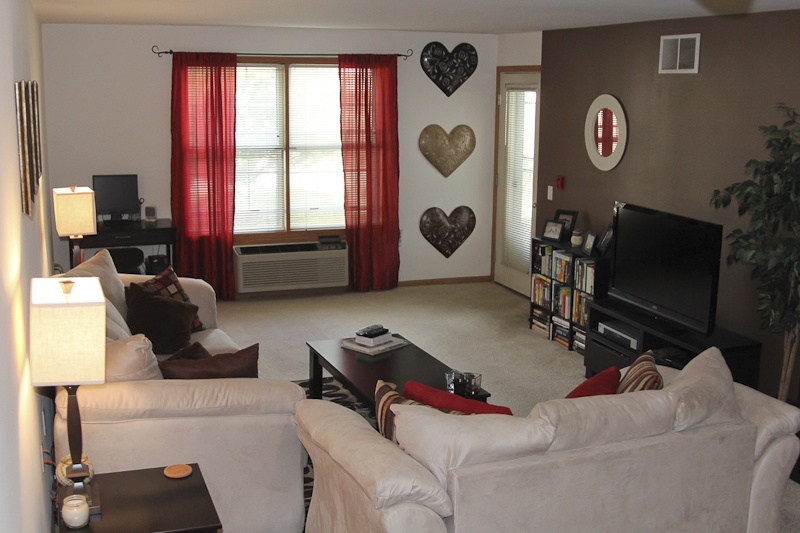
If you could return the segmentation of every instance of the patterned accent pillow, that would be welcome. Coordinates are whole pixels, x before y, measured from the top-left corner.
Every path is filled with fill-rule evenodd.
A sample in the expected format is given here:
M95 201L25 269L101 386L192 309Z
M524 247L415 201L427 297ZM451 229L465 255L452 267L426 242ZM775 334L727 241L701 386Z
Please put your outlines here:
M136 284L145 288L154 287L160 295L174 298L185 303L191 303L190 298L180 283L178 278L170 265L166 269L149 280ZM198 316L195 316L192 322L191 331L196 332L203 329L203 325Z
M617 393L633 392L644 390L660 390L663 386L663 379L656 367L655 360L649 350L638 357L629 368L626 374L621 380L617 389Z
M396 384L389 382L378 380L376 384L375 395L375 409L379 432L389 440L397 443L395 436L394 413L390 410L391 405L398 404L423 405L420 403L407 399L399 394L396 389Z

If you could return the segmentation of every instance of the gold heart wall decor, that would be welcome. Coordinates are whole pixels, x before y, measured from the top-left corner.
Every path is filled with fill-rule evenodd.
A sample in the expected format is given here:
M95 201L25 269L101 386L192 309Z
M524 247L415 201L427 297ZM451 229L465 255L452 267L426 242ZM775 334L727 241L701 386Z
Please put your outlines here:
M452 129L449 135L440 125L432 124L425 127L422 131L419 138L419 148L426 159L445 177L449 177L471 154L474 150L476 142L474 131L467 125L459 125Z
M449 216L441 209L437 207L431 207L424 212L419 223L420 231L424 238L448 259L462 244L463 244L473 231L476 225L476 218L472 209L467 206L459 206L453 210Z

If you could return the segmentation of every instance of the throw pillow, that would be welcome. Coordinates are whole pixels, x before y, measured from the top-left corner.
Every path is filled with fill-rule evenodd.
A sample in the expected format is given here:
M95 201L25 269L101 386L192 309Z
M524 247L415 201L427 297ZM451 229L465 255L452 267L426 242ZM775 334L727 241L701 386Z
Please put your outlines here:
M655 360L649 351L637 358L629 368L627 372L620 382L617 389L617 393L633 392L644 390L660 390L663 386L663 379L656 367Z
M149 280L136 284L146 288L151 287L155 288L160 295L174 298L185 303L191 304L190 298L182 286L177 276L170 265L169 267ZM203 325L198 316L196 314L192 323L192 332L203 330Z
M405 398L442 410L455 411L466 414L503 414L512 415L511 411L508 407L492 405L481 401L466 398L414 381L408 381L403 387L402 393Z
M106 381L109 382L163 379L154 353L152 349L152 344L143 334L138 334L123 339L107 343L106 348Z
M258 358L259 344L255 344L234 353L226 353L208 357L204 357L197 359L185 358L187 354L174 354L179 358L171 357L158 363L162 373L166 379L205 379L228 378L258 378Z
M142 333L151 340L156 354L171 354L188 345L190 339L192 322L197 313L198 307L194 305L185 303L173 298L162 296L156 293L154 289L149 290L133 283L129 288L128 295L128 314L127 323L132 333Z
M390 409L391 405L400 404L408 404L419 405L419 403L405 398L398 393L394 383L378 380L376 384L375 395L375 410L379 433L393 442L397 442L395 437L394 414Z
M121 340L131 336L131 332L127 324L113 304L106 297L105 301L106 307L106 338L113 340Z
M126 307L124 286L118 274L110 254L107 249L102 249L93 256L70 270L61 277L98 277L105 297L112 303L124 318L126 315Z
M617 367L612 366L601 372L589 378L579 385L566 396L566 399L590 396L616 394L620 381L621 373Z
M200 342L194 342L191 344L181 349L167 359L170 360L191 360L206 359L212 357L212 356Z

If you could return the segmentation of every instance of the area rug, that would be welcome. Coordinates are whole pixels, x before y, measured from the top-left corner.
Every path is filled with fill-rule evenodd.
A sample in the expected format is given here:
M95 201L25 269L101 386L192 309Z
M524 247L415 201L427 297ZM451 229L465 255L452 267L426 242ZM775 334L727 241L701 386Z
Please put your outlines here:
M377 430L377 422L371 408L359 400L337 380L331 377L323 378L323 399L335 402L356 412L362 416ZM313 470L313 466L310 457L304 470L304 488L305 508L307 514L313 490L314 476ZM294 381L305 390L307 398L309 395L309 380Z

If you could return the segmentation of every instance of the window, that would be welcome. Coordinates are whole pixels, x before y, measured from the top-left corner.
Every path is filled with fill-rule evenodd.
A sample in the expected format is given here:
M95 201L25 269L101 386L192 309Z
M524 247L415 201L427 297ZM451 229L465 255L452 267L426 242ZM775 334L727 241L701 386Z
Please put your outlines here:
M294 63L265 58L263 62L240 63L237 69L236 174L234 233L239 234L280 234L344 228L344 183L341 149L338 70L336 62L314 63Z

